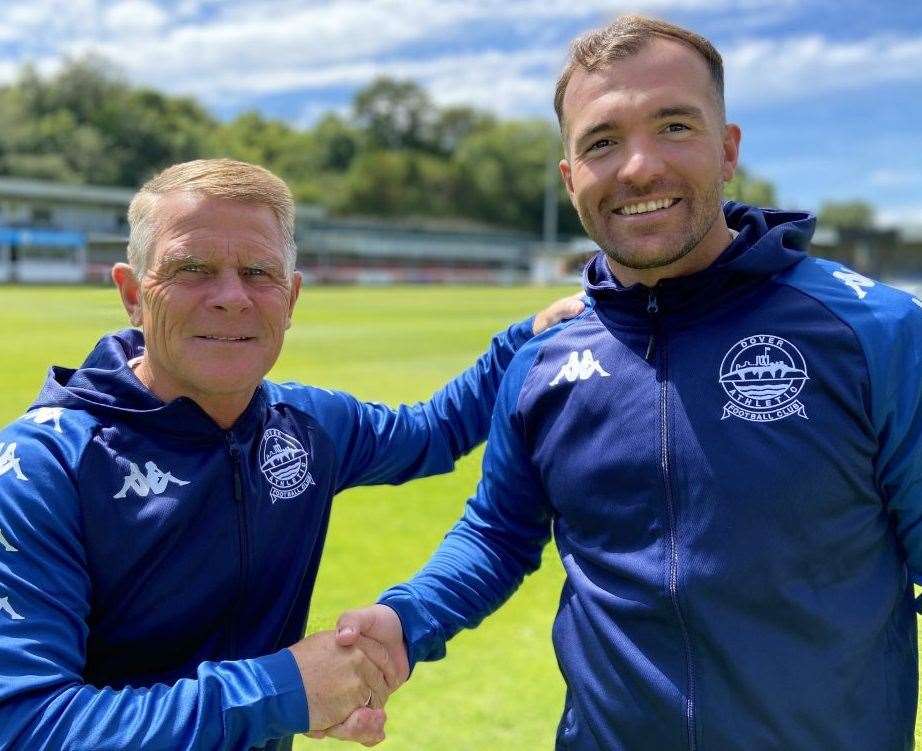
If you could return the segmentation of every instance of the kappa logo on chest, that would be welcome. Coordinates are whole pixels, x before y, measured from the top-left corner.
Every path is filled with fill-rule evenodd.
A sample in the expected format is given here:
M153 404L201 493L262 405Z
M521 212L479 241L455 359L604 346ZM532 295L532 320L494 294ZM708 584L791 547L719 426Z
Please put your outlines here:
M269 428L264 433L260 444L259 455L260 469L271 487L270 496L273 504L280 499L290 499L299 495L315 482L309 470L311 459L309 451L294 437L274 428Z
M138 497L147 498L151 493L155 496L163 494L171 483L180 486L188 485L189 481L178 479L169 471L164 472L152 461L146 461L145 466L146 474L142 473L138 465L133 462L129 462L130 472L125 478L121 490L112 497L118 499L126 498L129 490L134 492Z

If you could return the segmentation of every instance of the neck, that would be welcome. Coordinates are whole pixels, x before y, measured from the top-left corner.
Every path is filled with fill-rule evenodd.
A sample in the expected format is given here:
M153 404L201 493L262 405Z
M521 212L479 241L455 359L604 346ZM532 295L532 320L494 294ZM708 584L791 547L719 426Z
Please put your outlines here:
M144 386L163 402L168 403L180 397L186 397L192 400L223 430L230 429L247 407L255 392L255 386L248 391L229 394L205 394L193 389L184 389L166 379L157 376L146 357L142 357L136 362L131 363L134 373Z
M676 261L659 267L644 269L635 269L624 266L606 255L606 260L613 275L621 285L627 287L638 283L651 289L662 279L687 276L708 268L723 252L730 245L736 234L727 227L724 215L721 211L705 236L694 248Z

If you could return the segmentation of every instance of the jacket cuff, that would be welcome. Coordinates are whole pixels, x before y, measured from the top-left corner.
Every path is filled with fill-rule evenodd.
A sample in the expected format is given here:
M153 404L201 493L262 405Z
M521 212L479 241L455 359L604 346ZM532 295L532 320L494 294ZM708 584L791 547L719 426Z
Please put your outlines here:
M307 731L310 725L306 694L299 669L292 653L286 648L272 654L242 661L250 664L254 672L266 689L267 699L262 708L263 716L268 738L279 738Z
M411 673L417 662L442 659L446 654L445 639L441 629L429 616L425 609L414 596L403 589L403 584L386 591L379 599L377 603L385 605L395 611L401 623Z

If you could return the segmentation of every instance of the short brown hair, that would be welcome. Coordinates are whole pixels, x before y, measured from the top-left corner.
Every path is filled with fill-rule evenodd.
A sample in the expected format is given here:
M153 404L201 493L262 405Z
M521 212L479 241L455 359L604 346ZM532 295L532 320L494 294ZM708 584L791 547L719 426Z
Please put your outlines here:
M295 206L291 192L285 182L263 167L245 162L228 159L201 159L173 165L153 177L142 186L129 204L128 217L130 232L127 253L129 262L139 280L149 268L150 256L156 236L156 206L161 196L171 192L182 191L269 207L277 218L285 243L284 253L286 269L289 278L294 271L297 251L294 239Z
M679 41L695 49L704 59L708 66L714 86L721 115L725 118L723 61L718 51L705 37L668 22L640 15L623 15L605 27L593 30L574 40L571 44L568 60L556 84L554 104L561 132L565 132L563 102L567 86L575 70L581 68L591 72L638 53L656 37Z

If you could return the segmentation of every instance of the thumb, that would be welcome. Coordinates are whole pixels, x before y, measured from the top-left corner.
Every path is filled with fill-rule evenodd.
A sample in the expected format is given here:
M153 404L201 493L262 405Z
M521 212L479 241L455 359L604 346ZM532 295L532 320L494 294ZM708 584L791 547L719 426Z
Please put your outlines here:
M336 636L336 643L340 646L352 646L356 644L360 635L366 634L372 630L374 619L374 615L370 608L344 612L337 621Z

